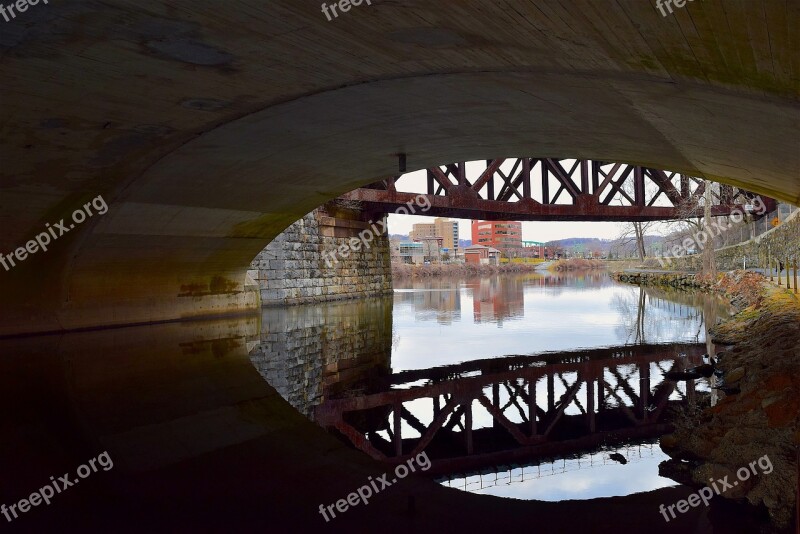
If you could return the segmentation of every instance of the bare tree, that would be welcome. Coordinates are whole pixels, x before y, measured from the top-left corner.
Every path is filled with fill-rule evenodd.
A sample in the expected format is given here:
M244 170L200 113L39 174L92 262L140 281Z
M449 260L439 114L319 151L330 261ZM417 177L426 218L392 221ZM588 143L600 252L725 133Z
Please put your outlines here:
M638 222L624 223L616 240L618 246L623 249L634 246L637 254L640 261L644 261L647 256L646 244L645 239L649 232L656 223L652 221L644 222L636 221Z
M698 181L694 179L698 184L698 188L688 201L683 202L678 208L678 218L667 224L674 229L666 238L666 246L678 245L684 248L684 253L697 253L695 247L702 248L702 268L701 273L713 279L716 275L716 265L714 251L714 233L712 229L712 218L711 209L715 195L715 188L719 185L709 180ZM681 180L689 180L689 178L682 175Z
M617 238L618 245L623 248L634 246L639 260L643 262L647 257L646 236L659 224L655 221L633 221L635 222L625 223L621 226L620 233ZM630 201L631 197L635 196L633 192L634 188L633 180L627 179L621 185L621 191L617 200L622 206L624 203L624 198ZM657 187L653 182L647 181L644 184L646 196L651 196L657 193Z

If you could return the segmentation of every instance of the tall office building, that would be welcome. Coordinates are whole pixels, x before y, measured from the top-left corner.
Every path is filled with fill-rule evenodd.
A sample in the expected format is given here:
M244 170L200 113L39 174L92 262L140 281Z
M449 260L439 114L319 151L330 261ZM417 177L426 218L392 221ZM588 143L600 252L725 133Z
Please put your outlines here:
M457 221L452 221L447 218L436 218L433 223L422 223L414 224L410 234L410 238L415 241L420 241L427 238L442 238L442 247L451 251L454 255L458 252L459 228Z
M521 222L509 221L472 221L472 241L473 245L481 245L495 248L501 251L504 256L511 258L522 256L522 233Z

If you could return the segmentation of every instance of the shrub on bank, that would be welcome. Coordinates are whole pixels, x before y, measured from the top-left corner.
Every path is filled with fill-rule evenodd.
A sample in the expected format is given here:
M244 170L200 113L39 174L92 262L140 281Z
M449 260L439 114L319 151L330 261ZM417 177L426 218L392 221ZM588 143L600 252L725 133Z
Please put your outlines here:
M578 258L570 258L572 259L558 260L552 263L548 268L554 271L590 270L595 269L604 269L606 266L605 262L596 260L590 260Z

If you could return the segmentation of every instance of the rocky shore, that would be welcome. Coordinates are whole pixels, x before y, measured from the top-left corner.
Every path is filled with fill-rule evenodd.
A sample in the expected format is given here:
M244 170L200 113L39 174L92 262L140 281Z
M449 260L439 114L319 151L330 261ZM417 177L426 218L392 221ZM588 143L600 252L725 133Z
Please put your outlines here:
M629 283L640 285L670 287L675 288L708 289L708 284L699 279L694 274L688 273L671 273L643 271L625 271L612 273L612 278L620 282Z
M675 432L661 439L661 447L674 459L662 465L662 473L681 482L694 484L698 487L709 485L709 478L720 479L726 476L738 484L721 494L727 499L744 499L753 505L766 510L774 526L779 529L789 529L795 516L798 481L797 451L800 440L798 425L800 421L800 306L796 295L766 282L760 275L738 271L727 274L713 284L698 279L698 284L728 295L740 311L731 319L712 328L712 339L715 344L733 346L719 358L717 367L723 371L724 384L733 391L716 404L677 419ZM767 455L774 468L768 473L760 473L742 481L737 478L736 471Z

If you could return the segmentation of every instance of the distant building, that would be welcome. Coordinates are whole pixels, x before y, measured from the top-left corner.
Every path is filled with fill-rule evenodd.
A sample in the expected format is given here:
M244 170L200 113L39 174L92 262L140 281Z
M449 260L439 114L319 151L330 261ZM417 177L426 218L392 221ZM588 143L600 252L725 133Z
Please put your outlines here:
M418 243L422 245L423 254L424 260L433 263L438 263L441 261L443 237L436 236L434 237L422 237L417 239Z
M434 223L417 223L413 225L409 237L412 241L416 241L426 237L436 237L436 228Z
M390 237L390 252L391 262L398 263L402 261L400 255L400 244L406 241L405 239L394 237Z
M522 226L520 222L508 221L472 221L472 241L473 245L481 245L494 248L498 250L505 256L510 258L522 256Z
M531 241L522 241L522 247L521 256L528 258L539 258L543 259L549 256L547 248L544 243Z
M457 221L452 221L447 218L436 218L433 223L418 223L413 225L409 238L413 241L420 241L426 238L432 238L437 237L442 239L442 247L447 249L452 252L454 256L458 254L459 250L459 227Z
M481 245L473 245L464 249L465 262L468 264L481 264L498 265L501 253L498 249Z
M425 252L423 243L411 242L402 242L398 244L398 255L400 262L410 264L421 264L424 262Z
M441 236L443 239L442 247L447 249L453 253L453 255L457 255L459 251L459 225L458 221L452 221L446 218L437 218L434 223L437 228L437 236Z

